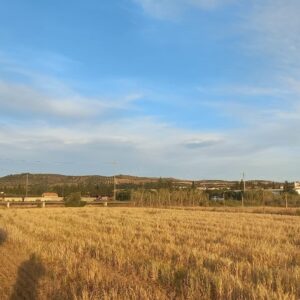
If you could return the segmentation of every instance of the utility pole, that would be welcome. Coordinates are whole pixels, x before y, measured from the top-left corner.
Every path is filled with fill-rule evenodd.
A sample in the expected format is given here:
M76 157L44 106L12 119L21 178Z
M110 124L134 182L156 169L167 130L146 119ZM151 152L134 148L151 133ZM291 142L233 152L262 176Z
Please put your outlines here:
M246 188L245 179L245 174L243 171L242 178L243 182L243 186L242 201L242 207L244 207L244 196Z
M285 193L285 202L286 210L288 207L288 195L289 194Z
M113 200L116 201L116 177L114 174L113 179Z
M28 172L26 175L26 182L25 195L25 200L27 198L28 194Z
M262 189L262 193L263 207L263 211L265 214L265 201L264 188Z

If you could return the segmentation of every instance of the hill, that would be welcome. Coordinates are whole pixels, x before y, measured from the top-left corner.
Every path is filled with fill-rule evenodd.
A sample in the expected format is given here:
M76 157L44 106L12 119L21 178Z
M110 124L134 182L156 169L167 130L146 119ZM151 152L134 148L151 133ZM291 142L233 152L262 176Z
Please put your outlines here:
M28 186L27 184L28 195L38 196L47 191L56 192L62 196L73 191L79 191L87 195L108 195L112 194L113 188L114 177L112 176L89 175L83 176L72 176L57 174L38 174L22 173L24 174L7 175L9 176L0 177L0 192L2 191L7 194L20 195L24 195L26 192L26 187L27 175L28 177ZM119 189L124 189L140 187L149 188L171 188L169 187L181 188L193 186L201 188L220 189L240 189L240 181L212 180L198 180L194 181L190 180L184 180L173 178L143 177L124 175L116 175L115 179ZM247 187L250 188L261 188L259 187L279 188L282 183L265 180L252 180L247 182Z

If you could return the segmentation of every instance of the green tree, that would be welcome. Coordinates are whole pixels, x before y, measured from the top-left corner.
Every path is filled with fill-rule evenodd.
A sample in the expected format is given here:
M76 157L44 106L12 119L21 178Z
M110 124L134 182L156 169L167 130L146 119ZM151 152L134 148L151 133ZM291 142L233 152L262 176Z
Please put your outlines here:
M65 197L64 200L65 206L70 207L81 207L86 205L86 202L81 200L81 193L79 192L74 192L76 193L72 193Z

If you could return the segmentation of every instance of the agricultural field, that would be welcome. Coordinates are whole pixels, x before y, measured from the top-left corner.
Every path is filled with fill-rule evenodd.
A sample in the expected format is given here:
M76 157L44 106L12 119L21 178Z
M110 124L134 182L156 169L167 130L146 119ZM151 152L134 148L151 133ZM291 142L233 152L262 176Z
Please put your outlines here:
M291 216L250 211L183 209L122 208L59 208L37 209L0 209L0 299L300 299L300 217L296 215Z

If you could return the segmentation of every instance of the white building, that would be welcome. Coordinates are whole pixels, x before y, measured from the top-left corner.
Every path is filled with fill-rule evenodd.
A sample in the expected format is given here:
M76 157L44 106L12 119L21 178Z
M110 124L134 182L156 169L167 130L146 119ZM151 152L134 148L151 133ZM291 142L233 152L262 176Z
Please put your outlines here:
M299 195L300 193L300 182L294 182L294 189Z

